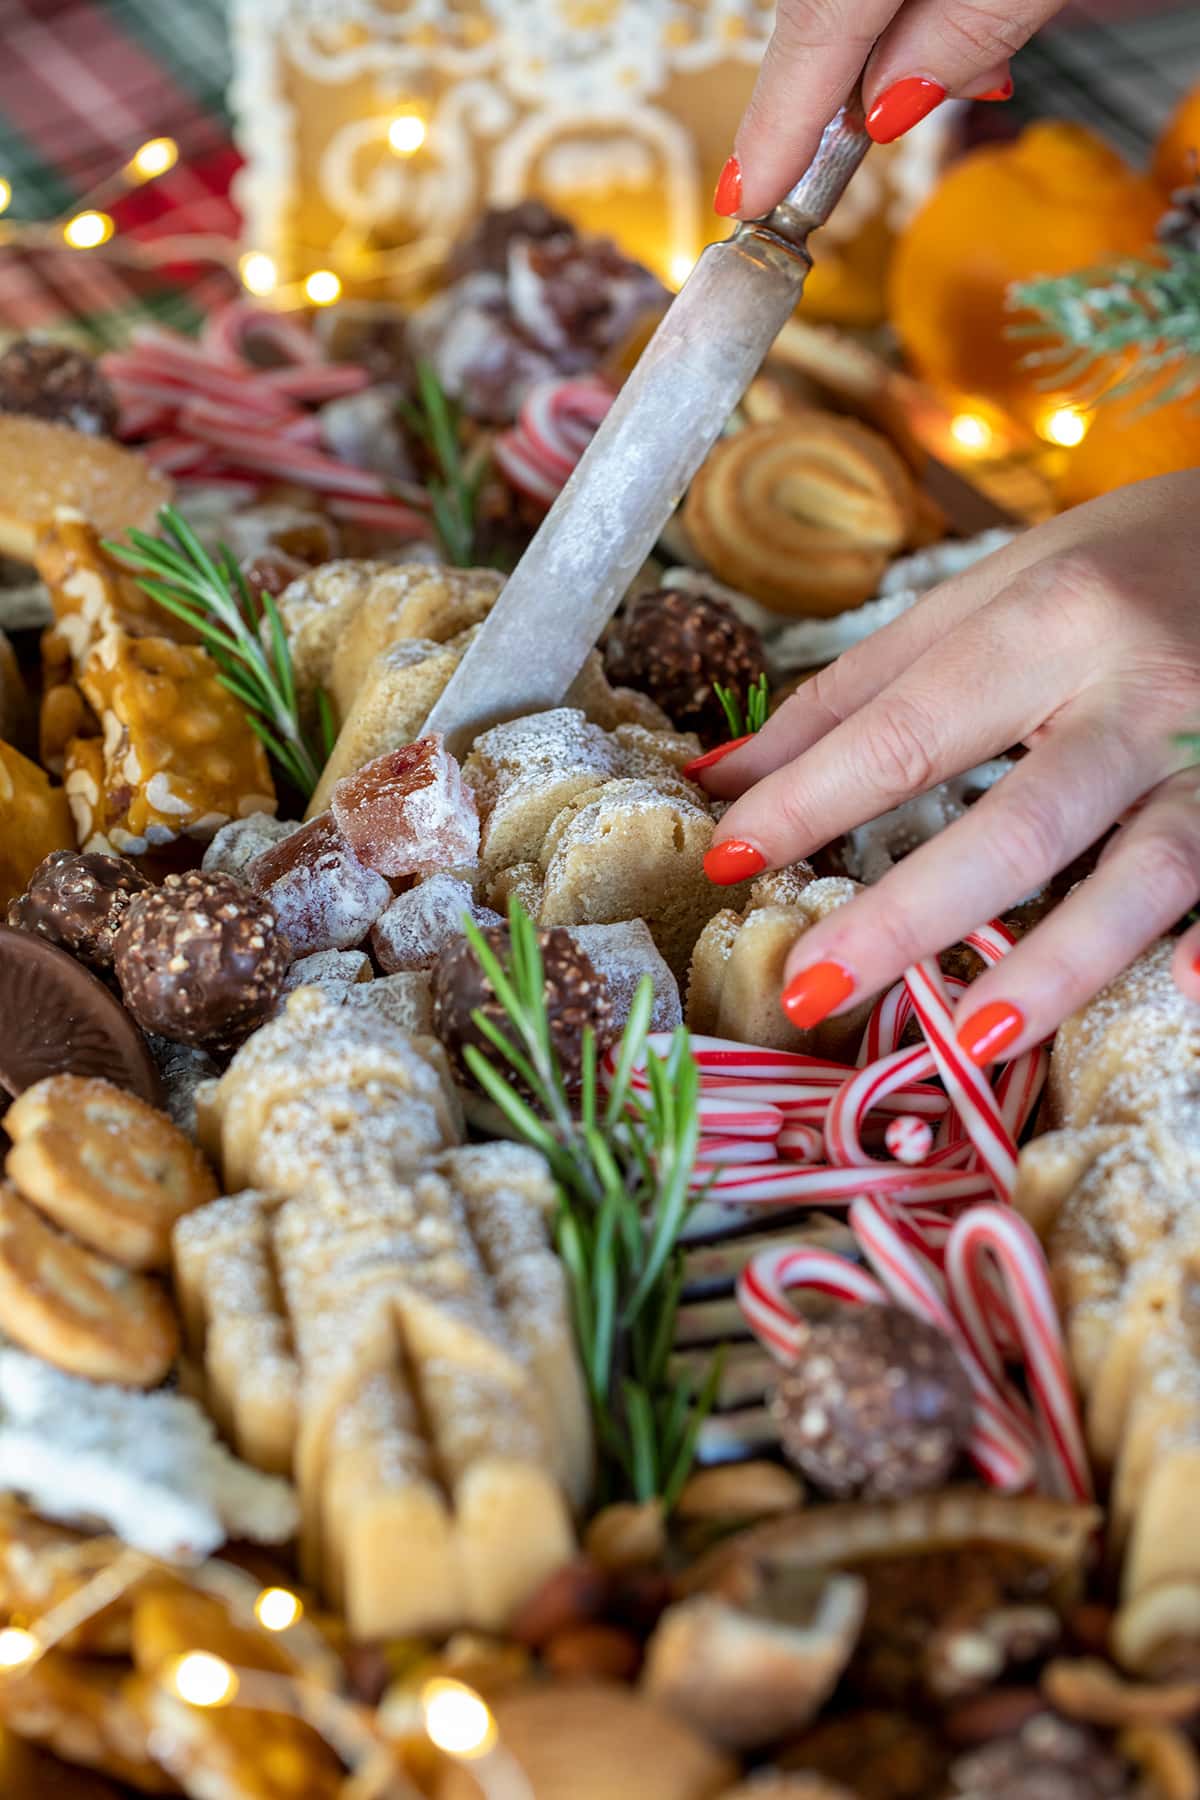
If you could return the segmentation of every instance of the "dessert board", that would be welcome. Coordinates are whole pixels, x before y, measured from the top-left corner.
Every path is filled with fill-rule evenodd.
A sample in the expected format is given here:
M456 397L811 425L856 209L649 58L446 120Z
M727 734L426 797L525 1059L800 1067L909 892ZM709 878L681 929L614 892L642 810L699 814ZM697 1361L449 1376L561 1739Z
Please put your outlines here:
M817 669L1020 528L963 535L932 498L887 365L860 344L791 326L562 706L491 726L455 757L423 724L597 425L631 358L629 294L662 304L647 274L530 206L484 219L427 314L353 305L320 330L239 304L196 343L148 330L97 370L68 352L0 356L0 459L20 580L0 743L0 1129L0 1723L12 1737L13 1796L73 1765L84 1793L175 1793L232 1800L679 1795L680 1800L936 1800L980 1793L1196 1797L1200 1571L1187 1522L1197 1427L1190 1224L1196 1022L1158 945L1046 1045L984 1074L962 1059L949 1026L957 995L1057 901L1086 864L851 1013L799 1032L776 1003L791 944L1003 779L1013 758L988 763L789 867L719 890L702 868L721 812L702 784L705 757ZM479 270L494 275L489 331L475 331Z

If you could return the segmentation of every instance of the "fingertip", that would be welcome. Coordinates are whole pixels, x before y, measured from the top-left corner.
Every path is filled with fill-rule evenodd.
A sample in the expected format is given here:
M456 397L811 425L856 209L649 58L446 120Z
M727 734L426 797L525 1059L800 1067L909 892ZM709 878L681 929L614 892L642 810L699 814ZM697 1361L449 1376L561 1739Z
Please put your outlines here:
M1177 942L1173 958L1172 971L1176 985L1187 998L1200 1003L1200 924L1192 926Z

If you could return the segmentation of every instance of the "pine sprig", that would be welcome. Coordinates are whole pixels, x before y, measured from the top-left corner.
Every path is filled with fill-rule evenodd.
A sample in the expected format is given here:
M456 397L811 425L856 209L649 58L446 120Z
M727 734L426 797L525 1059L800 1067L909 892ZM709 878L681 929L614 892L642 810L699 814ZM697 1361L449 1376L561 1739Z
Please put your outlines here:
M426 482L440 547L449 564L471 568L476 563L477 509L487 469L487 456L464 454L461 437L461 411L446 393L431 363L422 359L416 365L416 401L408 403L401 410L406 423L426 447L438 472Z
M769 707L769 691L767 674L763 673L751 685L747 694L744 713L740 696L737 691L716 682L712 684L713 692L725 714L732 739L754 734L761 730L767 719Z
M1082 272L1017 284L1009 289L1009 309L1033 313L1037 319L1013 324L1009 334L1015 338L1052 339L1052 343L1027 354L1026 365L1045 371L1044 386L1071 390L1084 404L1139 392L1149 408L1200 390L1200 248L1168 245L1156 257L1128 258Z
M143 591L166 610L193 628L218 666L220 683L244 705L248 723L282 770L307 799L314 791L337 734L327 695L318 694L318 724L314 739L301 726L291 655L276 602L266 590L254 595L229 549L221 545L214 560L185 519L169 505L159 512L160 538L131 527L126 542L106 542L103 547L134 575Z
M546 1156L560 1194L556 1243L567 1274L575 1330L593 1413L605 1497L661 1498L667 1508L674 1504L691 1468L700 1428L714 1402L721 1366L716 1358L703 1383L672 1379L669 1366L683 1281L680 1237L692 1200L690 1184L699 1142L699 1075L684 1028L677 1029L666 1057L645 1054L654 1000L649 976L639 985L606 1094L599 1085L595 1035L584 1033L581 1094L572 1106L555 1053L545 1004L543 967L536 928L515 897L509 904L510 952L504 964L469 917L464 923L467 937L506 1015L502 1026L478 1010L472 1017L496 1053L495 1059L471 1045L464 1052L470 1071L519 1136ZM644 1057L648 1094L635 1095L631 1077ZM514 1090L512 1075L533 1095L532 1104Z

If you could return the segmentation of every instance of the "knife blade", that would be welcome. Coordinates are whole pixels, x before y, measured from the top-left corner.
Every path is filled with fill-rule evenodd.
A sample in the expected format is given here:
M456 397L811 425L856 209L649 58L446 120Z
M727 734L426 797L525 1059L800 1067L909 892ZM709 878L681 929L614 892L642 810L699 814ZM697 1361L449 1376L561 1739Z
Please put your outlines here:
M706 248L426 720L424 731L442 733L457 754L482 730L496 722L559 705L800 297L811 262L807 236L825 222L870 145L857 94L827 126L812 164L783 202L766 218L741 225L730 238Z

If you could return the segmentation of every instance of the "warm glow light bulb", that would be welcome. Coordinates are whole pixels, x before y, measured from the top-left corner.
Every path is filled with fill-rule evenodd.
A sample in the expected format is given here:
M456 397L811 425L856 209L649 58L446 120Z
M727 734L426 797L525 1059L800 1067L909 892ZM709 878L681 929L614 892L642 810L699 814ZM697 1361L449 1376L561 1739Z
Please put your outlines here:
M400 112L391 121L388 131L388 141L391 148L398 156L409 156L415 154L425 142L428 130L424 121L418 114L410 112Z
M1038 429L1041 436L1054 445L1068 448L1076 446L1082 442L1088 431L1090 422L1081 412L1074 408L1066 407L1053 410L1039 422Z
M139 148L131 159L127 171L130 176L139 180L151 180L169 171L178 160L178 147L174 140L168 137L159 137L148 141Z
M476 1692L462 1683L439 1677L427 1683L421 1693L421 1705L427 1734L434 1745L448 1755L464 1758L477 1758L490 1752L496 1741L496 1726L487 1705Z
M960 448L970 451L984 451L991 443L994 436L988 421L979 415L970 413L960 413L953 418L949 428L951 437Z
M201 1708L217 1707L230 1703L236 1695L238 1683L234 1671L224 1659L208 1652L196 1651L180 1656L166 1671L165 1680L178 1697L190 1705Z
M0 213L6 211L12 201L12 188L7 179L0 177Z
M0 1630L0 1671L13 1672L22 1669L34 1661L40 1655L40 1647L37 1638L27 1630L11 1626Z
M679 253L672 256L669 263L669 273L671 284L677 288L681 288L690 275L695 265L695 258L685 253Z
M339 278L332 270L323 269L315 271L309 275L304 284L304 291L308 298L314 305L323 306L333 304L340 296L343 287Z
M286 1631L300 1619L303 1611L302 1603L296 1595L284 1588L273 1587L262 1590L255 1603L255 1612L258 1622L264 1629L274 1632Z
M275 261L263 252L248 252L239 259L239 273L243 285L252 295L265 296L274 291L278 282L278 274Z
M92 210L79 213L66 222L63 228L63 236L68 245L77 249L91 249L103 244L111 238L115 228L112 219L106 214Z

